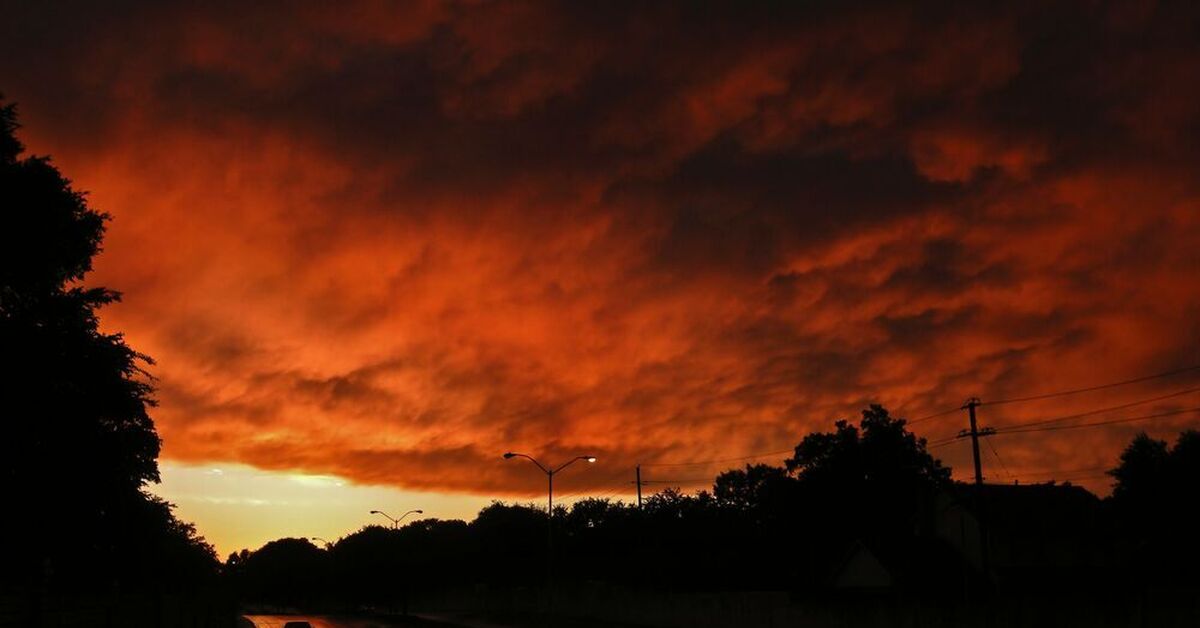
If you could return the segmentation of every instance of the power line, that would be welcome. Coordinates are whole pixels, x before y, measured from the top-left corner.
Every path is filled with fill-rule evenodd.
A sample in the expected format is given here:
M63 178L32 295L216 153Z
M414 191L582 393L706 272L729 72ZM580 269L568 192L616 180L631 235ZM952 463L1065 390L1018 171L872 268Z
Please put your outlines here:
M1017 480L1022 480L1037 484L1051 482L1072 482L1082 480L1097 479L1110 477L1106 472L1074 475L1057 475L1052 477L1026 478L1018 476Z
M578 497L570 504L572 508L579 503L586 500L591 499L603 500L610 499L617 494L626 489L623 483L616 488L603 495L596 494L592 494L588 495L577 493ZM559 498L564 501L569 498Z
M953 436L955 437L946 438L926 445L926 449L932 449L937 448L957 442L960 438L957 436Z
M669 463L642 463L641 466L646 467L702 466L702 465L745 461L794 453L794 449L789 449L737 457L696 461L685 461ZM959 411L960 406L911 420L906 420L906 425L911 425Z
M997 429L995 433L1017 433L1081 428L1147 420L1196 410L1200 408L1108 421L1078 424L1069 426L1055 426L1051 424L1145 404L1200 391L1200 386L1161 396L1075 414ZM1200 364L1187 367L1120 381L1086 387L1021 397L1017 397L977 403L976 406L999 405L1053 398L1117 387L1199 370ZM641 463L645 467L673 467L696 466L745 461L793 453L792 449L735 457L705 460L658 463ZM906 425L913 425L951 414L963 408L955 407L906 421ZM954 442L960 438L956 436L926 444L927 449L939 448ZM988 443L1003 469L1004 464L994 446ZM663 483L660 481L644 481L644 483ZM1012 477L1005 467L1004 472Z
M1088 480L1100 479L1106 476L1101 475L1093 475L1091 476L1084 476L1069 478L1064 478L1060 480L1051 480L1053 481L1060 482L1065 485L1068 484L1075 484L1077 485L1082 482Z
M1073 419L1100 414L1172 398L1195 392L1200 392L1200 387L1194 387L1188 389L1141 400L1064 416L1030 422L1023 422L996 429L1003 430L1013 427L1024 427L1057 423Z
M943 416L959 411L960 407L953 408L938 412L911 420L906 421L906 425L912 425Z
M997 429L995 434L1007 434L1076 429L1093 427L1150 420L1192 412L1200 411L1200 406L1184 409L1126 418L1069 425L1051 425L1038 427L1007 429Z
M585 486L584 488L574 491L565 494L557 497L558 500L563 501L583 495L585 497L590 496L585 494L593 490L594 485L591 486ZM612 474L606 479L597 484L603 485L609 485L618 478L624 475L626 471L622 470L616 474Z
M986 443L996 459L1005 475L1012 479L1013 475L1009 471L997 451L990 439L984 439Z
M1070 395L1117 387L1175 375L1187 372L1200 370L1200 364L1187 367L1131 379L1086 387L1028 396L996 400L984 402L979 405L998 405L1031 401Z
M1187 367L1121 381L1080 388L1052 392L1029 396L980 402L980 406L1007 404L1051 398L1094 391L1137 383L1188 372L1200 370L1200 364ZM909 426L951 414L962 409L955 407L906 421Z
M609 493L605 495L602 499L610 499L615 496L625 491L629 491L628 487L622 484Z
M1109 470L1112 466L1106 465L1097 466L1071 469L1061 470L1051 470L1033 471L1026 473L1017 475L1018 478L1051 476L1059 474L1065 474L1084 473Z
M1067 483L1076 482L1084 480L1099 479L1109 476L1105 473L1094 473L1090 474L1069 476L1037 477L1028 477L1019 475L1012 478L1014 482L1025 483L1031 485L1039 485L1051 483Z
M1194 392L1200 392L1200 386L1159 396L1128 403L1091 410L1084 412L1035 421L1018 423L1007 426L996 428L995 433L1017 433L1043 431L1052 431L1056 429L1073 429L1077 427L1089 427L1140 421L1189 412L1200 408L1192 408L1114 420L1078 424L1066 426L1054 426L1054 424L1078 418L1096 415L1180 396ZM950 444L963 437L958 435L938 440L927 444L925 448L930 449Z
M668 463L642 463L642 467L665 467L688 466L696 466L729 462L735 462L755 459L794 453L794 449L788 449L777 451L757 454L746 456L730 458L695 461L688 461Z

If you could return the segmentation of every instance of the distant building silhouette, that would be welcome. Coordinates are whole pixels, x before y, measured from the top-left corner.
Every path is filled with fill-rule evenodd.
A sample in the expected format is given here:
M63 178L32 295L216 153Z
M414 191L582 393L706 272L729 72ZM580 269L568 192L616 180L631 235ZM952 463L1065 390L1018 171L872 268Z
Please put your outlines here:
M1063 582L1078 583L1093 580L1111 563L1111 556L1103 550L1100 516L1101 500L1080 486L1048 483L1023 485L956 485L953 490L940 493L935 501L934 532L998 587L1060 588Z

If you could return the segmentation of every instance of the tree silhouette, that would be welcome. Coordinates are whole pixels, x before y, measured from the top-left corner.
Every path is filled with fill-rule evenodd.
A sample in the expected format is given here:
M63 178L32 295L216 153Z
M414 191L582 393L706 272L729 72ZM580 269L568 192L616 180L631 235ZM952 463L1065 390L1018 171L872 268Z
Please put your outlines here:
M1170 471L1170 453L1167 442L1153 439L1143 432L1138 434L1120 455L1120 465L1108 473L1116 480L1112 496L1115 503L1127 503L1139 508L1159 500Z
M924 443L880 406L867 407L858 426L839 420L832 431L805 436L785 468L758 464L719 473L711 491L686 492L670 487L645 498L642 508L609 499L585 498L559 510L554 544L555 582L567 588L607 582L648 591L792 591L812 601L827 597L834 585L830 577L856 548L864 548L903 582L902 592L960 603L964 584L976 577L958 544L964 525L959 508L939 508L976 488L950 484L950 470L929 454ZM1004 511L991 518L1009 574L1020 573L1020 580L1006 580L1007 589L1048 592L1136 590L1145 583L1194 579L1195 533L1200 521L1190 509L1200 482L1200 432L1184 432L1172 448L1143 436L1132 442L1114 475L1122 481L1106 509L1094 508L1099 500L1081 488L1047 485L987 486L1004 499ZM310 585L292 582L294 569L325 573L326 590L347 607L395 609L450 591L476 591L518 598L544 584L547 544L545 511L534 506L493 502L470 521L413 520L399 530L370 525L331 544L327 560L283 569L290 559L275 546L232 555L226 565L246 601L287 600L286 591ZM1109 536L1109 518L1118 512L1131 523L1123 535ZM292 540L293 554L316 556L317 548ZM274 576L292 584L280 589L266 582ZM1113 562L1114 548L1126 550L1122 563ZM1138 541L1130 547L1115 548L1125 537Z
M847 486L869 483L915 483L936 486L949 484L951 472L927 452L925 439L917 437L905 428L905 420L892 418L886 409L879 405L874 404L863 411L858 429L844 420L836 421L834 433L815 433L807 435L795 449L794 455L785 462L788 471L795 474L804 482L827 482Z
M1200 514L1194 506L1200 496L1200 431L1190 430L1180 434L1172 448L1166 442L1153 439L1143 433L1138 434L1121 454L1119 465L1108 473L1115 479L1111 503L1126 551L1132 556L1131 562L1139 565L1144 577L1195 582L1200 579L1194 567L1200 562L1200 542L1195 535L1200 526Z
M259 549L227 564L228 573L243 593L256 601L294 607L315 601L325 590L329 572L327 553L305 539L285 538L267 543Z
M745 511L774 504L785 490L785 486L791 483L785 469L765 464L747 465L744 469L726 471L716 477L713 487L713 495L720 505Z
M194 531L175 520L167 504L148 498L141 490L159 477L156 460L161 446L147 408L154 404L149 377L141 368L151 361L128 346L120 334L100 332L97 309L119 299L118 292L81 285L102 240L107 215L91 209L84 198L46 157L28 156L14 134L18 126L13 105L0 106L0 348L0 400L5 438L0 439L0 477L19 516L0 517L0 543L5 556L3 578L21 580L34 578L85 582L132 575L138 568L128 559L138 553L139 536L168 532L164 538L198 543Z
M844 420L836 421L834 432L820 432L806 435L785 464L788 471L797 477L798 500L811 512L820 512L822 516L804 518L798 522L797 533L806 538L822 540L809 546L813 555L833 551L854 539L888 537L905 532L922 504L929 503L935 491L950 486L950 470L928 453L924 440L907 431L904 420L891 417L886 409L877 404L866 408L857 427Z

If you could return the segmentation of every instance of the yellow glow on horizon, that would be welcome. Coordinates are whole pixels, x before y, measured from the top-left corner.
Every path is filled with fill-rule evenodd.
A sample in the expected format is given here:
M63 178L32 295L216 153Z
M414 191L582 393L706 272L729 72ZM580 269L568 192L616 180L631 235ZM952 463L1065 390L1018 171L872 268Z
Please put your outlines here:
M340 477L289 472L266 471L245 465L225 463L190 464L162 461L160 467L162 482L151 491L176 505L179 518L196 524L199 533L213 544L222 560L230 553L245 548L253 550L272 540L285 537L320 537L333 541L370 524L388 524L387 520L368 511L381 510L395 516L412 509L423 509L425 518L471 520L493 497L402 490L388 487L356 485Z

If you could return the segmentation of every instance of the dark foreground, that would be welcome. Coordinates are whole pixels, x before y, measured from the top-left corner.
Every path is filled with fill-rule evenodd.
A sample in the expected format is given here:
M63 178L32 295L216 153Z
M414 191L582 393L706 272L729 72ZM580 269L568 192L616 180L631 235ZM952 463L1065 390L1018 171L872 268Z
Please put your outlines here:
M289 626L289 622L307 622L311 628L416 628L420 627L435 628L454 628L458 625L415 616L405 617L370 617L339 615L245 615L239 618L238 628L300 628Z
M290 622L306 622L313 628L388 628L407 625L389 620L316 615L246 615L239 624L239 628L282 628Z

